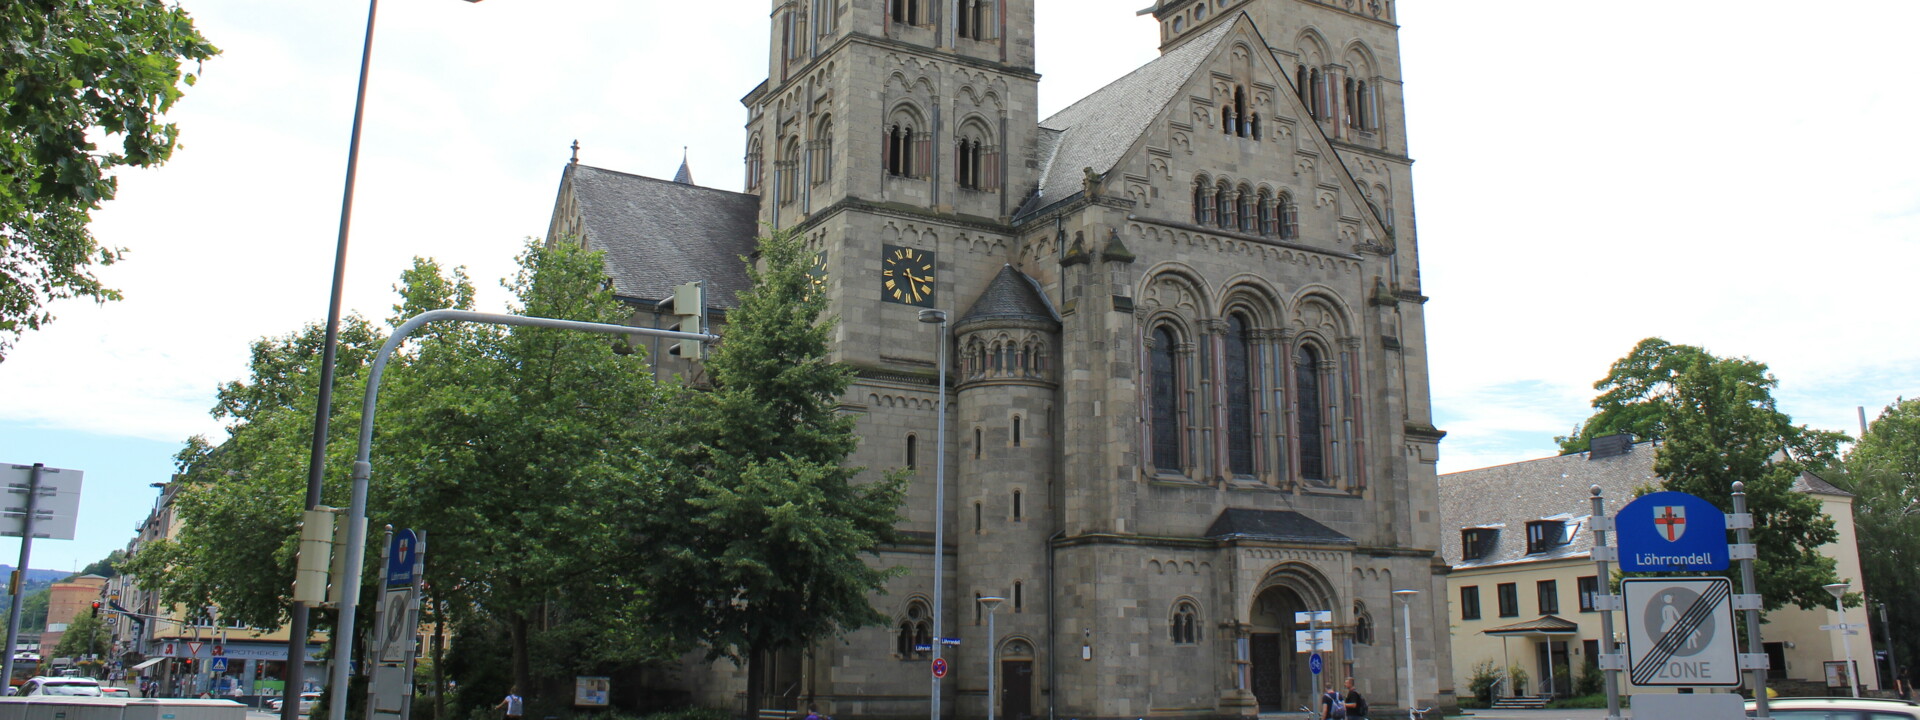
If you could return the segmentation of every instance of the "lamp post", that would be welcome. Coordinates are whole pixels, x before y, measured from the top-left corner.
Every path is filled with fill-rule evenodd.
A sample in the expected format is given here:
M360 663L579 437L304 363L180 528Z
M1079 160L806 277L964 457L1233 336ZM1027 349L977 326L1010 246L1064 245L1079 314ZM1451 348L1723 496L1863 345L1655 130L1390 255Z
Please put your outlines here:
M1411 643L1410 612L1411 599L1420 591L1409 589L1394 590L1393 595L1401 602L1402 610L1403 649L1405 672L1404 702L1409 718L1414 718L1415 698L1413 671L1413 657Z
M1843 597L1849 588L1849 583L1841 582L1822 586L1835 597L1837 621L1834 626L1841 638L1847 664L1845 673L1851 696L1857 698L1859 683L1855 676L1856 670L1848 636L1851 631L1844 616Z
M989 629L988 642L988 682L987 695L988 711L987 716L988 720L996 720L997 698L996 689L997 665L997 633L995 622L997 608L1004 602L1005 598L994 596L986 596L977 599L987 612Z
M944 642L943 625L944 509L945 423L947 394L946 390L948 315L946 311L937 309L922 309L918 316L921 323L939 325L938 355L935 481L933 573L933 659L938 660L942 658ZM930 720L941 720L941 677L931 676Z
M322 350L321 369L311 443L307 483L303 507L310 511L319 508L322 496L336 360L351 212L357 175L357 165L377 10L377 0L370 0L359 73L331 283L328 317ZM300 699L307 656L306 647L309 636L310 611L304 602L295 600L289 608L289 632L281 717L285 720L298 720ZM345 658L335 658L335 662L350 662ZM337 704L345 705L343 695Z

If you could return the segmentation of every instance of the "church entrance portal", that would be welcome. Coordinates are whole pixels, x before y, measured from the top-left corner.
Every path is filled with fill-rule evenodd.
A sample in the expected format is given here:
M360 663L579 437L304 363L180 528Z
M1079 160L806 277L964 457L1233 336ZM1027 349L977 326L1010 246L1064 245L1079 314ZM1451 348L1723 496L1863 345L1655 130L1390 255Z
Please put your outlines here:
M1299 593L1289 587L1275 586L1262 591L1255 600L1251 620L1251 632L1249 654L1252 690L1262 712L1292 712L1303 706L1309 705L1315 694L1305 654L1295 653L1295 630L1307 627L1294 622L1294 613L1309 610Z

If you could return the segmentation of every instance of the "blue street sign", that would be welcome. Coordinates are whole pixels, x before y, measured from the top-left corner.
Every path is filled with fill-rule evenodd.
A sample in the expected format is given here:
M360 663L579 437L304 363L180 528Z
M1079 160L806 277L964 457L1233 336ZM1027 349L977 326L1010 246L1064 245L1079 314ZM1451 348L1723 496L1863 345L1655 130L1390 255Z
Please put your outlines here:
M1320 653L1316 652L1311 654L1308 663L1311 673L1316 676L1321 674L1324 666L1324 662Z
M420 550L416 534L410 529L402 529L394 532L389 549L386 577L386 585L390 588L400 588L412 586L417 555Z
M210 671L216 673L222 673L226 672L228 668L227 659L224 657L214 657L210 663Z
M1668 491L1644 495L1627 504L1614 516L1620 569L1626 572L1681 572L1726 569L1730 564L1726 514L1706 500L1686 493Z

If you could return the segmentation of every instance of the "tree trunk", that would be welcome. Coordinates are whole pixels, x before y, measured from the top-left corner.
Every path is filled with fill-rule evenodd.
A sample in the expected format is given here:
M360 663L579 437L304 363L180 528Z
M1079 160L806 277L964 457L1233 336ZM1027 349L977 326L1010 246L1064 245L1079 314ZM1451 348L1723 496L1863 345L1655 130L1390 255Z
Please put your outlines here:
M514 682L518 693L524 698L531 697L533 690L530 680L530 666L528 646L528 621L524 615L516 612L510 616L510 637Z
M766 652L758 646L749 647L747 655L748 667L747 689L746 693L747 709L746 720L757 720L764 701L767 669Z
M443 720L445 712L444 691L445 687L444 648L445 611L444 603L435 603L434 624L434 634L430 651L432 655L434 693L433 720Z

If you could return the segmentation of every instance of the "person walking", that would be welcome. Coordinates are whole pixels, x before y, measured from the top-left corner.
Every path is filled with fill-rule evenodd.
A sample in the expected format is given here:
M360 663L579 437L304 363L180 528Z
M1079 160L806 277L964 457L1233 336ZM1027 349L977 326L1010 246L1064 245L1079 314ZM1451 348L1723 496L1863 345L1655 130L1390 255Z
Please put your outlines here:
M1369 716L1369 708L1366 699L1356 690L1353 677L1347 677L1344 682L1346 691L1344 702L1346 710L1346 716L1351 720L1366 720Z
M1337 691L1333 683L1329 682L1324 685L1324 692L1320 699L1323 712L1322 720L1343 719L1347 717L1347 708L1343 698Z
M494 709L504 709L506 720L519 720L524 716L523 699L519 694L520 688L516 685Z

